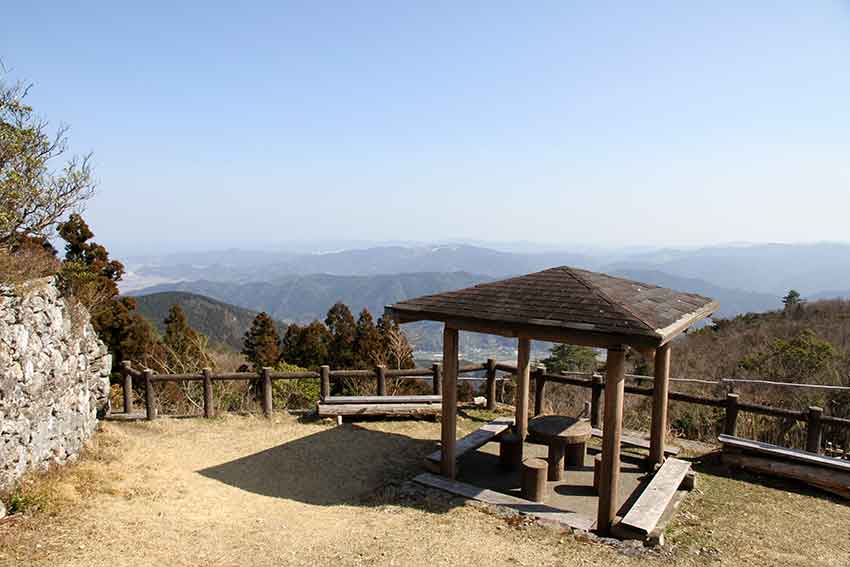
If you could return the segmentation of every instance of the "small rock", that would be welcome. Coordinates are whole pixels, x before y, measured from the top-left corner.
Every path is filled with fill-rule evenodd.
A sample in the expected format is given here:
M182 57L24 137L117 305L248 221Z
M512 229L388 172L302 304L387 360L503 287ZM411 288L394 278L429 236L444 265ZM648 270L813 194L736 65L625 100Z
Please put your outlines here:
M7 513L6 507L2 501L0 501L0 519L5 517Z

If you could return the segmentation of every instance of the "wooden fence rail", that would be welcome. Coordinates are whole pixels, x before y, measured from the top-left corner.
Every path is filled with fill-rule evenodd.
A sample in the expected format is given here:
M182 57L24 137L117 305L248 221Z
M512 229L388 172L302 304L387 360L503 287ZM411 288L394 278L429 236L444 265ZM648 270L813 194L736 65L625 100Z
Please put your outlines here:
M259 372L214 373L208 368L197 374L156 374L148 369L141 371L126 363L122 366L124 411L129 414L132 409L132 387L134 379L143 382L146 416L150 421L157 417L154 383L200 381L204 384L203 410L205 417L214 417L212 386L213 381L234 380L259 381L263 411L268 417L272 411L272 383L277 380L319 379L321 399L330 396L332 380L347 378L367 378L376 380L376 395L386 396L386 379L423 379L432 381L432 391L436 396L442 393L441 364L433 364L431 368L391 369L381 366L371 370L332 369L324 365L318 371L278 372L266 367ZM824 415L822 408L812 406L802 411L741 402L738 394L730 392L722 399L677 392L669 392L669 400L724 409L723 434L736 435L739 411L783 419L795 420L806 424L807 451L820 452L823 427L828 426L850 429L850 419ZM601 410L605 384L603 375L595 373L575 373L551 374L536 368L531 374L535 389L535 414L541 414L546 382L550 382L590 389L590 418L593 428L601 425ZM485 371L484 378L465 379L484 381L488 409L495 410L497 402L497 381L511 379L496 373L514 374L517 367L490 359L486 363L461 366L458 370L459 374ZM625 385L625 393L649 397L653 396L653 388ZM637 381L652 380L650 376L628 375ZM711 382L701 380L675 379L684 382Z

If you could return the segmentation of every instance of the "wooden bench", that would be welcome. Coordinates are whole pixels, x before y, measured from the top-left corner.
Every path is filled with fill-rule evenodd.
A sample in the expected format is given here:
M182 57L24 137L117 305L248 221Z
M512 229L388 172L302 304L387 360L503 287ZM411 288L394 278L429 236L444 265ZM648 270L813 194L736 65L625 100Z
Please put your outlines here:
M440 415L442 398L438 395L424 395L420 396L327 396L317 404L317 412L320 417L336 417L340 419L344 416L409 415Z
M476 450L491 441L495 440L512 426L514 422L513 418L505 417L498 418L490 422L459 440L456 445L456 458L460 458L465 453ZM441 449L429 454L425 459L425 468L436 474L440 474L441 457L442 459Z
M825 456L810 452L728 435L719 435L718 440L723 446L723 461L727 464L757 473L797 480L850 500L850 462L840 459Z
M621 436L621 445L645 449L649 451L650 445L650 441L635 435L624 435ZM666 456L676 456L680 451L679 447L672 446L665 443L665 447L664 452ZM599 428L592 428L592 437L603 438L603 431Z
M615 533L621 537L629 539L647 539L655 532L667 512L673 507L676 496L683 484L688 485L686 478L691 470L691 464L687 461L674 458L668 458L653 476L651 480L620 522L613 527Z

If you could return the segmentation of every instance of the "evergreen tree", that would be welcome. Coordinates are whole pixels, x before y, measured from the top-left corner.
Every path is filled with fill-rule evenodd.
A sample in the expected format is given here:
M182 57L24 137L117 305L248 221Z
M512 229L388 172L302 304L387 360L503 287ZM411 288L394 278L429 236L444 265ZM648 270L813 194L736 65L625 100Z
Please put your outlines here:
M328 348L328 357L327 364L335 368L351 368L354 364L354 344L356 332L356 323L349 307L342 302L338 302L329 309L325 320L325 324L331 336Z
M574 372L591 372L595 370L597 362L596 353L592 348L565 344L559 344L551 349L550 356L542 361L549 373Z
M301 353L301 359L298 365L307 368L314 369L320 366L328 363L329 355L329 344L331 343L332 337L327 328L321 321L316 320L306 327L302 329L300 341Z
M175 304L170 309L167 317L164 321L165 331L163 342L166 352L167 365L171 368L177 368L196 367L202 358L200 334L190 326L180 305Z
M263 312L256 316L249 330L245 333L242 353L254 366L255 370L260 371L261 368L274 366L280 358L280 345L277 330L273 319L267 313Z
M375 359L380 356L381 346L381 335L376 327L371 314L365 307L360 313L356 325L354 347L354 364L356 368L366 369L374 367L380 361Z
M132 361L141 366L149 366L157 344L154 330L148 322L136 312L136 302L131 298L118 297L119 290L117 285L124 273L124 267L120 262L111 260L105 247L90 241L94 235L80 215L72 213L67 222L59 224L58 233L66 241L65 258L60 273L63 290L88 309L93 327L113 355L113 371L117 371L121 363L126 360Z
M280 361L290 364L300 366L300 362L303 358L301 345L302 333L302 327L293 323L288 326L281 342L281 346Z

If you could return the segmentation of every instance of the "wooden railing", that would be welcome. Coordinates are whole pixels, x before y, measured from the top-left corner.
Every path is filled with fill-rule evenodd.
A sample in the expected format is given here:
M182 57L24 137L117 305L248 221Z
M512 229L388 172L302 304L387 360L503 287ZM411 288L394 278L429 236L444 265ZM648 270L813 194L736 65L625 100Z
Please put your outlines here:
M214 373L208 368L197 374L157 374L149 369L139 371L126 362L122 368L124 412L132 412L132 379L143 381L146 417L149 421L157 418L154 384L162 382L203 381L203 416L209 418L215 415L212 392L212 382L227 380L259 381L261 385L261 397L263 413L268 416L273 412L272 383L277 380L317 379L320 383L320 396L323 400L331 394L331 380L356 377L376 380L376 395L386 396L387 379L410 379L431 380L434 395L442 394L442 369L440 364L433 364L430 368L394 369L379 366L371 370L332 369L323 365L318 371L278 372L266 367L259 372ZM725 397L713 398L671 391L668 400L724 409L723 433L734 436L737 432L738 414L744 412L784 419L792 419L806 424L806 450L820 453L822 432L826 425L850 430L850 419L824 415L821 407L811 406L802 411L743 402L739 398L739 394L728 392ZM605 384L603 375L595 373L574 373L550 374L539 368L530 372L535 390L535 415L541 414L546 382L565 384L590 390L590 419L593 427L600 427L602 404ZM465 379L485 382L486 407L493 411L497 406L497 381L509 379L496 373L516 374L516 366L497 362L491 358L484 363L460 366L458 374L485 371L484 378ZM651 397L654 389L626 384L624 389L627 394ZM652 381L650 376L628 375L633 379ZM698 382L690 379L671 379L672 382Z
M672 391L668 393L669 400L725 409L723 433L736 436L739 411L778 418L791 419L806 424L806 451L820 452L822 434L824 426L832 426L850 430L850 419L823 415L823 409L813 405L802 411L741 402L737 393L728 392L724 398L713 398ZM591 389L590 412L592 427L601 427L600 415L605 384L603 375L593 373L579 373L549 374L540 369L530 372L535 388L535 415L541 414L546 382L551 382ZM653 397L653 388L626 385L623 390L628 394ZM506 372L516 372L516 367L511 365L497 364L495 369ZM632 378L651 381L653 377L637 375L628 375ZM790 383L790 388L798 385ZM779 386L783 383L772 383Z
M431 368L391 369L381 365L371 370L332 369L328 366L321 366L319 371L279 372L266 367L257 372L244 372L214 373L208 367L198 373L186 374L158 374L149 369L141 370L133 368L131 364L126 362L121 366L124 413L132 413L132 402L133 380L142 383L146 418L151 421L157 418L157 407L154 385L158 383L173 382L203 382L203 417L210 418L215 415L212 387L214 381L259 381L263 413L267 416L271 415L273 408L272 382L279 380L319 379L320 385L320 399L330 396L331 380L349 378L375 379L377 396L387 396L387 379L414 379L431 381L433 394L438 395L442 393L441 365L433 364ZM488 372L488 392L492 391L493 395L488 398L488 409L496 409L495 390L495 360L484 364L474 364L461 366L458 370L460 375L488 370L489 366L494 368ZM494 385L489 387L491 380Z

